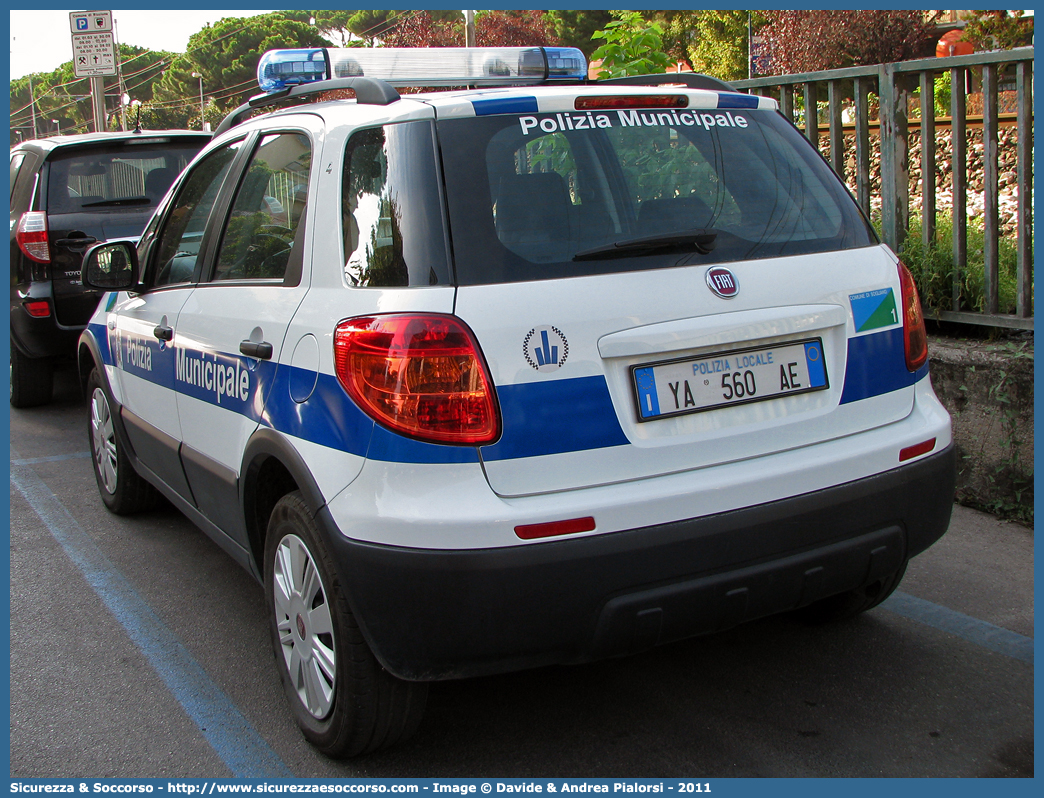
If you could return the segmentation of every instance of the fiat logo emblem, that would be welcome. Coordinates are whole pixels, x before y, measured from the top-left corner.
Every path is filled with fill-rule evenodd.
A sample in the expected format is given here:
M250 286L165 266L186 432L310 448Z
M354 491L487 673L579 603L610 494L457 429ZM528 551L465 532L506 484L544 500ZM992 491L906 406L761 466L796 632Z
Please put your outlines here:
M729 269L722 267L715 267L708 270L706 274L706 280L707 284L714 293L720 297L726 299L734 298L738 294L739 288L738 281L735 276Z

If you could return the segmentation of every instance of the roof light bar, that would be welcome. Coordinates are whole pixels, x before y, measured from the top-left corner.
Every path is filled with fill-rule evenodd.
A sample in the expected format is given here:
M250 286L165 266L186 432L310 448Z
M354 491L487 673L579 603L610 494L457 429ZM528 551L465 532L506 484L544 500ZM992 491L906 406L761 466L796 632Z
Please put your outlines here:
M504 47L500 48L324 48L269 51L262 56L258 66L258 82L262 90L270 93L295 85L333 78L363 76L379 79L397 87L433 87L440 86L529 84L546 82L583 80L587 75L587 62L580 49L567 47Z

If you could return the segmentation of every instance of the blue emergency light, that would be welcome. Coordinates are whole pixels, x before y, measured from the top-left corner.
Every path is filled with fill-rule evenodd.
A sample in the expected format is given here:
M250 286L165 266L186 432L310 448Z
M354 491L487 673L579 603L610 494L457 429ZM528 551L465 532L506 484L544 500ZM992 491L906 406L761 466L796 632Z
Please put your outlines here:
M268 94L288 87L334 78L364 76L378 79L397 87L419 86L424 87L450 86L513 85L584 80L587 75L587 62L581 50L569 47L437 48L327 48L272 50L263 54L258 66L258 86Z

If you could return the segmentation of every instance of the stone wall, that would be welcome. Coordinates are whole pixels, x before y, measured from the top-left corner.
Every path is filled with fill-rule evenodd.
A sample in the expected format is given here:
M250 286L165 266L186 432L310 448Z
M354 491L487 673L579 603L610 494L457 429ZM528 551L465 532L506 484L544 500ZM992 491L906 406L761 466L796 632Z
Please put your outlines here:
M1016 214L1019 200L1016 177L1017 129L1013 126L1001 127L998 136L998 156L999 218L1001 234L1015 236ZM967 200L967 214L970 219L982 216L984 200L984 148L982 128L968 128L966 132ZM936 207L939 212L950 213L952 194L952 136L950 128L936 128ZM912 216L921 210L921 135L916 123L911 123L909 137L910 208ZM871 206L876 213L880 211L880 156L879 137L871 135L870 140L871 153L870 160ZM845 181L852 193L856 195L856 176L855 135L845 135ZM820 136L821 153L829 160L829 136Z
M1026 335L1021 338L998 343L961 339L931 337L929 343L931 379L936 393L951 415L958 456L957 498L960 502L1032 524L1033 518L1034 419L1033 352L1032 336Z

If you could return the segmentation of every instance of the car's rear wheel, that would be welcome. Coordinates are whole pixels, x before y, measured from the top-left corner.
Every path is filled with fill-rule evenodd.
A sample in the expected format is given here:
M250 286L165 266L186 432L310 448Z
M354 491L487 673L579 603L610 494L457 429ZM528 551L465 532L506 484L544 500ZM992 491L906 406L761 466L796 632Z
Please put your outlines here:
M121 515L127 515L156 507L159 497L155 488L136 473L129 459L120 444L110 403L97 370L93 369L88 379L87 388L89 400L89 439L95 474L102 500L111 512Z
M10 347L10 405L16 408L26 408L42 405L51 401L53 390L53 361L49 358L31 358L24 354L12 343Z
M819 600L798 611L805 620L814 623L827 623L850 619L877 606L889 597L897 588L904 576L908 561L905 561L897 571L857 589Z
M336 759L367 753L402 742L415 732L422 718L428 685L399 680L383 669L367 646L342 590L335 569L314 520L299 492L293 492L281 498L272 512L267 530L264 579L275 659L293 714L305 737L323 753Z

